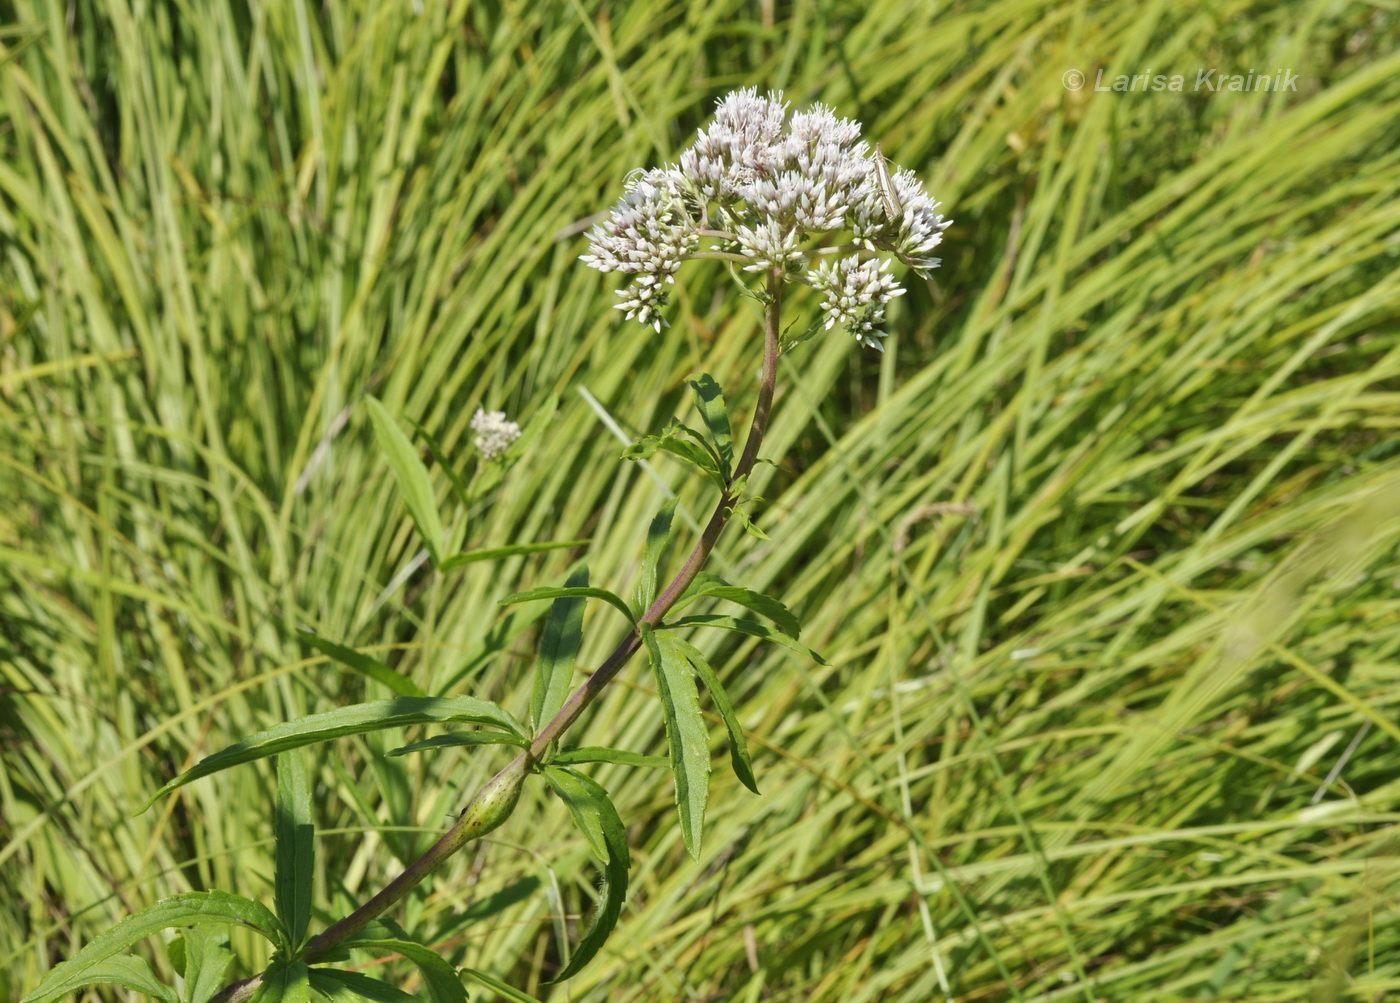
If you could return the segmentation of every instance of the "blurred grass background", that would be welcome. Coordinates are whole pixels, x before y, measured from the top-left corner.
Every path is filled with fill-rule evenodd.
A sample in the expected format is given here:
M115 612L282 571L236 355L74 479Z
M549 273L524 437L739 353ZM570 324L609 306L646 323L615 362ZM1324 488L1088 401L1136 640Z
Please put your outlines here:
M435 470L446 519L474 546L584 537L595 583L629 587L646 523L672 489L691 520L708 511L709 494L663 459L649 472L623 462L603 415L634 435L688 408L680 378L703 367L745 408L754 393L760 317L711 262L688 266L663 335L621 321L608 279L576 262L587 221L613 201L628 170L675 158L727 89L754 84L858 118L891 158L918 171L954 219L941 271L897 303L883 357L830 333L786 358L756 514L773 542L726 536L718 569L793 605L830 668L704 635L752 738L763 797L719 771L703 860L685 856L663 774L599 768L630 827L635 876L619 930L591 967L565 987L545 985L595 892L596 869L562 809L532 786L512 823L455 861L398 915L414 934L543 998L586 1000L1381 1000L1400 994L1397 891L1400 459L1400 29L1394 4L1257 0L1221 4L716 0L710 3L10 0L0 17L0 997L10 998L119 917L174 892L217 887L270 900L272 770L262 763L197 783L138 819L129 815L165 778L243 733L387 692L297 643L298 624L377 654L429 690L527 704L538 609L501 609L496 597L559 578L577 554L549 553L432 577L367 424L366 393L426 427L465 460L476 406L558 415L489 505L463 513ZM394 735L319 749L317 928L381 885L507 755L486 749L390 761ZM650 679L637 664L572 737L656 753L665 742ZM1200 93L1193 78L1202 69L1298 73L1296 93ZM1099 71L1184 73L1183 93L1095 93ZM613 645L616 623L592 609L585 667ZM266 963L257 942L234 935L245 975ZM375 971L413 991L412 972L392 965Z

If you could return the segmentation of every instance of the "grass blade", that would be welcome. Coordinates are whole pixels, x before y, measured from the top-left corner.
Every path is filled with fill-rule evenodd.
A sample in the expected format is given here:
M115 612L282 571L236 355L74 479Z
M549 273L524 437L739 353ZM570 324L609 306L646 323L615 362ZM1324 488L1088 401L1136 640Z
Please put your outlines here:
M391 466L406 506L416 525L435 566L441 566L444 533L430 478L416 450L384 406L374 397L366 397L366 403L379 447Z

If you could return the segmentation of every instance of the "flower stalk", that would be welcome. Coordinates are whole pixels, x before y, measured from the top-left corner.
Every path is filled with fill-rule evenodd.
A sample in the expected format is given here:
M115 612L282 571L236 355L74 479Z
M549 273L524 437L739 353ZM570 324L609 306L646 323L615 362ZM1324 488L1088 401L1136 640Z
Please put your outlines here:
M516 807L523 781L548 750L594 701L641 647L640 632L634 627L584 683L575 690L529 746L496 775L475 796L448 832L369 900L307 943L298 958L309 964L320 960L400 901L459 850L504 823ZM775 390L779 356L782 274L775 268L768 275L764 328L764 357L757 399L745 446L733 474L700 537L680 570L640 619L651 627L657 626L703 569L740 499L734 485L741 484L754 467L767 428ZM244 1003L255 994L263 979L262 974L227 985L210 1003Z

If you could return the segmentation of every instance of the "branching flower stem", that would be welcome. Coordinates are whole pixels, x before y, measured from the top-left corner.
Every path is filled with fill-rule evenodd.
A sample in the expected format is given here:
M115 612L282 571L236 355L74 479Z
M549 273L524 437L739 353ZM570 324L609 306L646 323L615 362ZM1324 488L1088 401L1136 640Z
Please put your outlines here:
M531 769L595 699L641 647L640 631L633 629L600 666L566 701L531 744L481 789L448 832L367 902L308 942L299 955L301 962L314 963L387 911L466 844L501 825L515 808L523 781ZM764 356L757 401L745 447L732 476L700 538L679 572L643 615L640 622L656 627L702 570L740 499L734 485L741 484L755 465L768 423L774 394L779 353L782 273L774 268L768 273L764 331ZM243 1003L255 994L264 977L260 974L228 985L213 998L210 1003Z

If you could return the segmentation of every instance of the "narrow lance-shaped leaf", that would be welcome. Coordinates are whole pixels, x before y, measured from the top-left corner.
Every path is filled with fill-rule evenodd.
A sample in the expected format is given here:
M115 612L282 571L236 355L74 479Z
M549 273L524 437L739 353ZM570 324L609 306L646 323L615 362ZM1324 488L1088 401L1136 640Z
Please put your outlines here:
M310 985L318 992L337 1003L360 1003L364 1000L369 1000L373 1003L423 1003L419 999L391 985L358 972L326 968L312 968L310 972Z
M601 747L583 747L561 751L550 760L552 764L607 763L652 768L664 768L669 766L669 761L666 757L648 756L624 750Z
M401 675L385 664L363 653L328 640L304 628L298 628L297 637L305 643L327 655L336 661L384 685L399 696L426 696L425 692L408 678Z
M275 828L276 847L275 898L278 914L294 948L300 946L308 927L311 911L311 896L314 868L314 829L311 804L311 784L303 753L299 750L291 750L277 756L277 798Z
M658 632L658 644L671 645L688 660L709 692L728 734L732 768L740 781L755 794L760 793L753 773L751 760L744 734L726 690L702 653L697 648L670 632Z
M726 478L721 474L719 457L699 433L674 420L661 434L645 436L623 451L622 459L650 459L658 450L669 452L696 467L712 479L723 490L727 484ZM695 441L679 438L683 435L690 435Z
M140 994L145 998L155 999L165 1003L181 1003L175 989L161 982L144 958L128 955L121 955L104 960L88 968L81 979L70 982L41 997L33 996L25 999L54 999L68 994L85 986L104 985L120 986Z
M694 390L697 406L714 441L721 461L721 471L726 481L732 476L734 452L731 427L726 404L720 387L711 374L690 375L687 380Z
M701 597L714 597L739 604L772 621L779 630L793 638L797 638L800 633L800 623L790 610L778 599L746 588L731 585L718 576L702 572L673 607L673 611L678 611Z
M469 697L437 698L400 697L395 699L358 704L277 725L213 754L166 784L143 806L142 811L166 794L193 781L231 767L264 758L287 750L342 737L409 725L460 721L495 726L523 738L524 728L512 715L493 703Z
M430 478L415 449L390 414L378 400L367 396L366 403L378 444L390 464L408 510L416 525L435 566L441 563L441 548L444 535Z
M626 895L630 860L624 825L603 787L582 773L568 768L549 766L543 770L546 780L567 806L590 847L604 864L604 880L599 893L599 901L569 963L553 981L561 983L581 971L598 952L616 925Z
M638 610L645 613L656 599L658 588L658 573L665 546L670 537L678 498L674 497L666 502L650 524L647 535L640 572L636 596Z
M309 967L303 962L298 961L288 964L278 965L268 971L259 987L249 1003L307 1003L310 998Z
M437 749L456 747L502 744L523 748L528 747L529 742L522 737L498 731L481 730L481 731L458 732L437 736L390 750L385 754L395 757Z
M614 593L598 587L578 587L574 586L556 587L545 586L513 594L498 600L500 606L533 601L575 597L602 599L624 614L630 623L635 623L636 617L625 601Z
M742 633L778 644L824 665L828 664L820 655L788 636L757 621L729 616L710 614L703 614L690 616L664 625L668 629L672 629L690 626L703 626L724 629Z
M448 571L475 563L586 545L590 542L587 538L574 540L552 541L518 544L492 548L479 549L453 555L444 559L440 566L441 570Z
M710 766L708 734L700 708L695 677L687 660L673 647L658 643L657 633L643 623L640 629L650 657L662 702L675 787L677 807L682 833L688 852L698 860L701 847L705 809L708 796Z
M530 723L536 733L554 716L567 698L582 640L584 596L566 596L554 599L544 625L536 667L530 710ZM584 566L575 571L567 581L566 588L577 589L587 587L588 569Z
M225 985L227 972L234 958L226 931L203 927L191 927L170 943L169 952L172 964L185 980L186 1003L206 1003Z
M487 974L476 969L465 967L460 970L464 977L469 978L494 992L500 997L513 1003L541 1003L538 999Z
M468 997L455 968L439 954L423 944L399 938L371 939L360 938L349 942L345 946L385 954L398 954L412 962L419 970L432 998L435 1003L468 1003Z
M35 990L25 997L22 1003L45 1003L89 983L98 967L140 941L165 929L216 924L242 926L255 930L273 943L285 948L285 936L277 917L260 903L221 891L185 893L161 900L152 906L127 918L90 941L70 959L54 967Z

